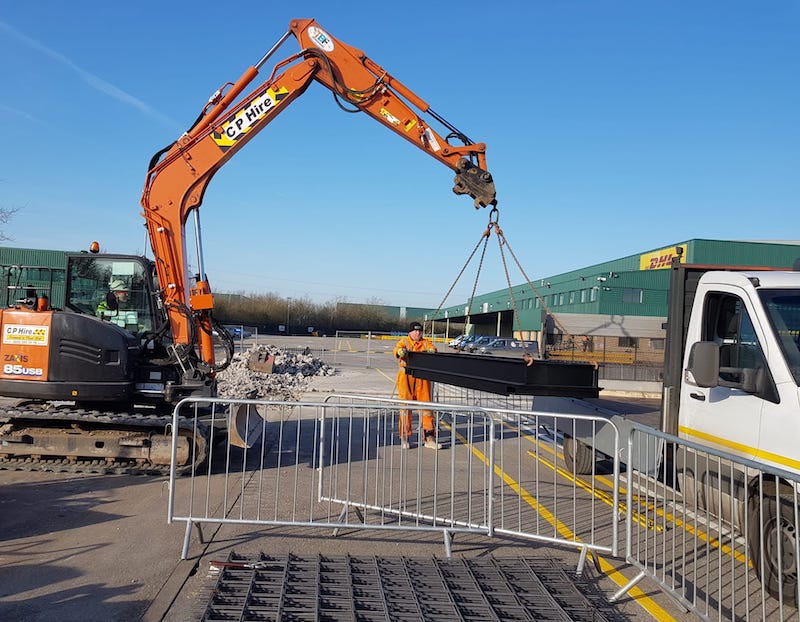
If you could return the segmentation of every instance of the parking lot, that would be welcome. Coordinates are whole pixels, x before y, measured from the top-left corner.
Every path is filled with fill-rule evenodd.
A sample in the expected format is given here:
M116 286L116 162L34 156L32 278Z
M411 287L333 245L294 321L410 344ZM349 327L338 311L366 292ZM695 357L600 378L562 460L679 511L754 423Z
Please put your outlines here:
M303 528L212 525L193 535L188 559L180 560L185 528L179 523L167 524L168 478L13 471L0 471L0 506L3 528L0 549L0 617L36 621L100 620L200 620L220 575L213 563L226 560L234 554L250 559L266 555L279 562L293 555L300 559L416 560L424 565L445 558L441 536L434 533L401 534L348 530L333 537L330 531L309 531ZM303 399L321 401L332 392L392 397L396 362L390 356L392 340L382 347L372 343L368 352L359 341L347 343L331 338L269 338L278 346L308 348L335 362L339 373L315 380ZM520 539L466 534L453 538L451 559L549 560L561 570L578 568L580 553L576 548L549 546ZM689 619L655 586L643 582L611 610L620 619ZM588 588L609 597L636 574L619 559L598 558L597 564L587 563L581 580Z

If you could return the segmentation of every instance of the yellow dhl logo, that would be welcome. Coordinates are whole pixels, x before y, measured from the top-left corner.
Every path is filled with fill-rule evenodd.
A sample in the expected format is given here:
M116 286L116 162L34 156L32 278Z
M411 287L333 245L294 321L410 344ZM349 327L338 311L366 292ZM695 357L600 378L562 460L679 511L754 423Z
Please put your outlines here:
M278 106L281 101L288 93L288 89L281 87L274 91L271 87L265 92L255 97L240 110L227 120L211 134L212 140L224 151L232 146Z
M671 266L673 258L679 256L675 246L670 248L658 250L653 252L640 255L640 270L646 270L665 269ZM682 248L681 261L684 263L687 251L687 245L683 244L676 248Z

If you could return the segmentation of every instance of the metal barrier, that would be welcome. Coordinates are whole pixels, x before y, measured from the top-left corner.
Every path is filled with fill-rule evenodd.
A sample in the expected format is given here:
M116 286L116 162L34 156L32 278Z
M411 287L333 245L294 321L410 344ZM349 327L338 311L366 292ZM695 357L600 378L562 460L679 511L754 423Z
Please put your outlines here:
M651 457L662 465L655 477L627 467L626 536L627 561L640 569L640 573L611 599L617 600L646 575L654 580L677 601L704 619L747 620L775 620L798 619L798 576L800 572L800 552L798 540L798 475L662 433L636 424L628 437L628 453L658 451L660 455Z
M393 347L401 337L399 335L392 338L390 334L370 331L365 332L355 331L336 331L335 340L335 345L333 349L333 365L337 364L343 359L348 359L349 361L358 360L360 365L366 368L372 368L376 361L385 360L384 356L387 352L391 353Z
M208 446L208 458L182 476L172 467L167 522L186 521L181 559L187 559L192 530L206 523L292 526L296 527L423 531L441 533L449 557L454 534L468 533L529 539L580 550L579 573L590 550L617 555L619 463L613 460L611 480L585 482L557 464L558 446L555 419L576 417L498 408L491 409L452 404L408 402L370 397L336 395L321 403L187 398L176 407L174 429L178 430L177 419L182 416L193 423L195 447ZM402 449L397 433L399 416L408 409L430 410L437 420L440 450L417 449ZM229 438L222 438L221 429L233 424ZM597 418L594 425L609 425L605 419ZM232 446L228 439L239 439L241 447ZM178 451L176 435L172 451Z

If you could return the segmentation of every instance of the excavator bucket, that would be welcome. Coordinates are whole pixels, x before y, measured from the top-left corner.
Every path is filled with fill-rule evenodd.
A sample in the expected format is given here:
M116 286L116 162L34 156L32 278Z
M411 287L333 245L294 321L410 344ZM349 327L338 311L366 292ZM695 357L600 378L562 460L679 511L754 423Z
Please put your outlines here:
M273 372L274 359L274 355L261 351L256 351L251 354L247 362L247 366L250 370L268 374Z
M262 435L263 429L266 419L260 407L252 404L242 404L238 405L233 405L229 413L228 424L228 440L229 444L234 446L248 449L252 448Z

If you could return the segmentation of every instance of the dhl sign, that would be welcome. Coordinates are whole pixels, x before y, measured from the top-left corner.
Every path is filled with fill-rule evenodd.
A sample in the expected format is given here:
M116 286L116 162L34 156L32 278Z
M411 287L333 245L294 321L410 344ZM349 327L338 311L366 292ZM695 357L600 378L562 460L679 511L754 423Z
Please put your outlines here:
M685 243L676 247L675 246L640 255L640 270L645 270L666 269L670 267L674 257L678 256L676 248L682 249L682 253L680 256L680 261L685 262L688 248Z

